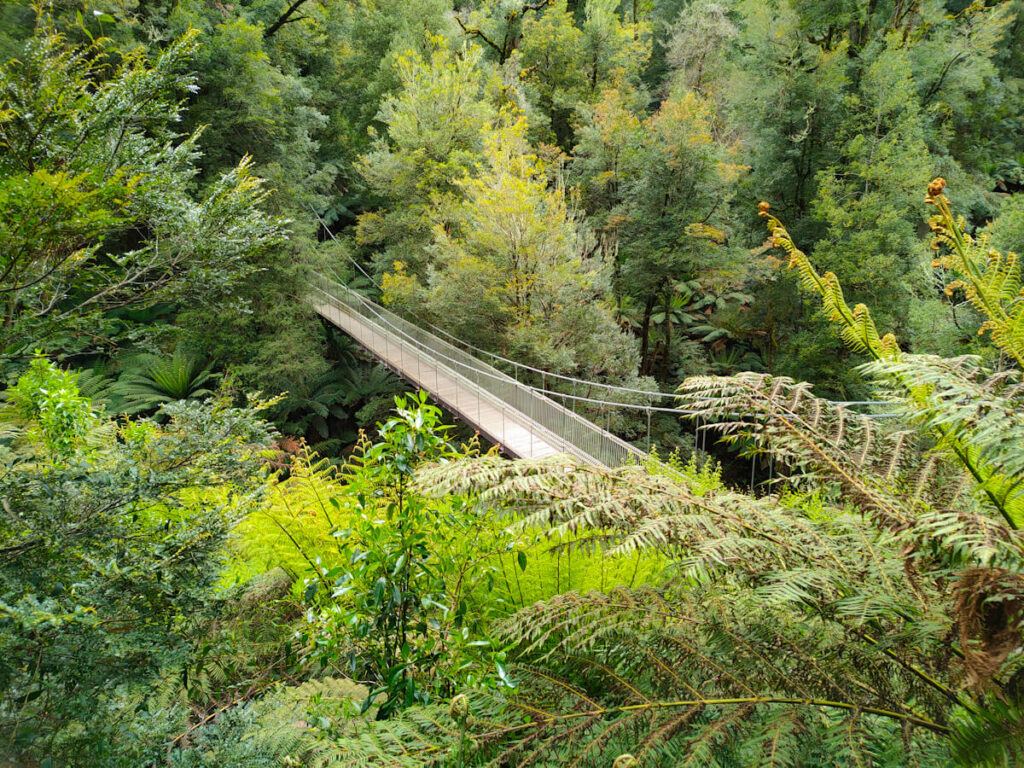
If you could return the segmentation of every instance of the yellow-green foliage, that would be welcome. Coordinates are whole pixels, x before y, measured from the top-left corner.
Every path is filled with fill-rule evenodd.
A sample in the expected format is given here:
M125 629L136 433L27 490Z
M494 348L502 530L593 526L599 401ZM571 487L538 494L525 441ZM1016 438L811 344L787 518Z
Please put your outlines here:
M337 551L330 531L343 523L351 508L345 498L345 487L335 467L308 451L292 463L288 476L271 480L266 502L260 510L252 514L238 526L227 577L229 581L243 581L278 566L294 577L316 569L316 558Z
M694 494L703 495L723 489L721 464L708 457L703 463L698 463L697 456L692 453L685 462L677 449L662 459L656 449L651 452L646 466L651 473L670 477L685 484Z
M657 582L670 561L653 551L640 551L630 555L610 555L600 541L610 532L593 529L581 535L565 533L548 535L538 528L520 532L519 547L516 552L501 558L501 565L510 599L515 605L522 606L570 591L587 592L594 590L606 592L618 586L634 587ZM699 466L694 458L684 463L676 453L662 461L655 456L649 462L649 471L682 480L696 493L701 494L722 488L720 467L711 461ZM518 552L525 554L525 569L519 566Z
M238 526L225 581L229 583L244 581L274 568L282 568L295 579L319 571L339 555L332 530L344 530L351 515L356 513L356 502L350 496L343 472L309 451L292 463L288 476L272 480L265 505ZM507 597L512 607L526 605L566 591L605 591L619 585L638 585L656 581L666 563L661 557L649 553L627 556L607 556L601 548L601 531L547 535L536 529L510 531L504 553L496 555L502 576L493 587ZM672 461L655 463L656 471L684 474L691 483L706 489L720 486L717 469ZM452 543L454 548L473 549L480 535L468 535L464 541ZM497 510L494 519L495 528L507 526L510 522Z
M657 580L668 561L643 552L629 557L607 555L599 544L591 540L601 532L590 532L584 537L561 535L548 536L539 531L523 532L516 551L499 558L504 581L495 587L505 589L512 604L521 607L569 591L588 592L594 590L605 592L617 586L636 586ZM525 560L518 558L521 552Z
M510 602L520 607L570 591L585 593L593 590L607 592L618 586L634 587L657 582L671 561L654 550L639 550L628 555L609 554L610 543L601 544L610 532L599 529L593 529L573 534L565 531L548 534L538 527L518 531L517 550L499 558L505 583L496 586L506 588ZM700 465L692 456L686 463L675 452L663 460L654 455L647 464L649 472L668 476L685 483L697 495L723 489L720 466L712 460Z

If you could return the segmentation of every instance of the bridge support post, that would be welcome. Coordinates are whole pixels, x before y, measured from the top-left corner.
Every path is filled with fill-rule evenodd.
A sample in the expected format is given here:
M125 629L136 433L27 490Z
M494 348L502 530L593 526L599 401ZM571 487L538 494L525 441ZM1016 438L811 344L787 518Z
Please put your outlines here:
M648 453L650 452L651 448L651 414L652 412L649 404L647 411L647 444L646 448Z

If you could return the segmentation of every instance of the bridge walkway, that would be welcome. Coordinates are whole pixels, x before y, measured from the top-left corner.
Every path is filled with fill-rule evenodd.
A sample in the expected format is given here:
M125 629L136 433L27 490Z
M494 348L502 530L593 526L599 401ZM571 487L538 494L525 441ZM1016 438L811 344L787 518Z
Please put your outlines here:
M643 452L530 387L341 284L321 277L314 286L310 300L317 313L348 334L376 358L416 386L429 392L448 409L458 415L506 453L517 458L538 458L566 452L594 465L615 466L645 458Z

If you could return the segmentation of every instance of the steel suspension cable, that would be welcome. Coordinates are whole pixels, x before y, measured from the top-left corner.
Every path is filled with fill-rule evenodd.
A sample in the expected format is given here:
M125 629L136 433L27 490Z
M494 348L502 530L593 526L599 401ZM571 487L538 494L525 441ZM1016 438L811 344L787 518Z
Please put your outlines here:
M405 310L419 324L426 326L455 344L492 359L508 364L514 368L571 383L574 388L578 384L591 388L597 388L643 396L651 400L658 398L677 399L676 393L657 390L647 390L587 380L543 370L502 356L480 348L459 338L410 311ZM594 403L601 403L631 409L643 409L647 406L600 399L579 398L565 395L554 390L540 390L545 394L550 393ZM846 406L894 405L893 401L857 400L836 401L826 400L831 405ZM383 290L382 286L345 250L345 256L377 289ZM315 209L310 206L311 210L323 228L335 243L339 243L336 236ZM885 418L894 417L899 414L860 414L876 418ZM339 283L343 284L340 277L335 272L334 276Z
M337 285L347 291L356 299L376 318L378 322L392 333L402 338L409 344L435 358L439 358L459 369L468 369L491 380L505 382L509 376L498 371L492 373L469 365L426 345L395 324L381 312L382 308L372 301L339 283ZM698 415L698 411L636 403L625 403L563 393L556 390L547 390L518 381L519 386L543 397L553 397L600 406L610 406L622 409L642 411L648 411L688 415ZM889 413L887 414L857 414L866 418L894 418L900 414ZM325 295L333 299L330 293L324 291ZM480 365L487 365L482 360ZM847 403L833 403L843 405Z

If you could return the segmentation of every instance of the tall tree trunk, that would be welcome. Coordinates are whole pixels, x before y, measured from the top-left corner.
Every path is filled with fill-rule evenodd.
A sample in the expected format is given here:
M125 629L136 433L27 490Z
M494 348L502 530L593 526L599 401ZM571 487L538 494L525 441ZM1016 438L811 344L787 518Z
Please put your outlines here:
M665 305L665 348L661 363L661 382L668 382L673 326L671 315L671 296L666 294Z
M640 335L641 335L641 356L640 375L650 375L650 346L649 339L651 319L653 311L655 299L654 294L648 296L645 306Z

